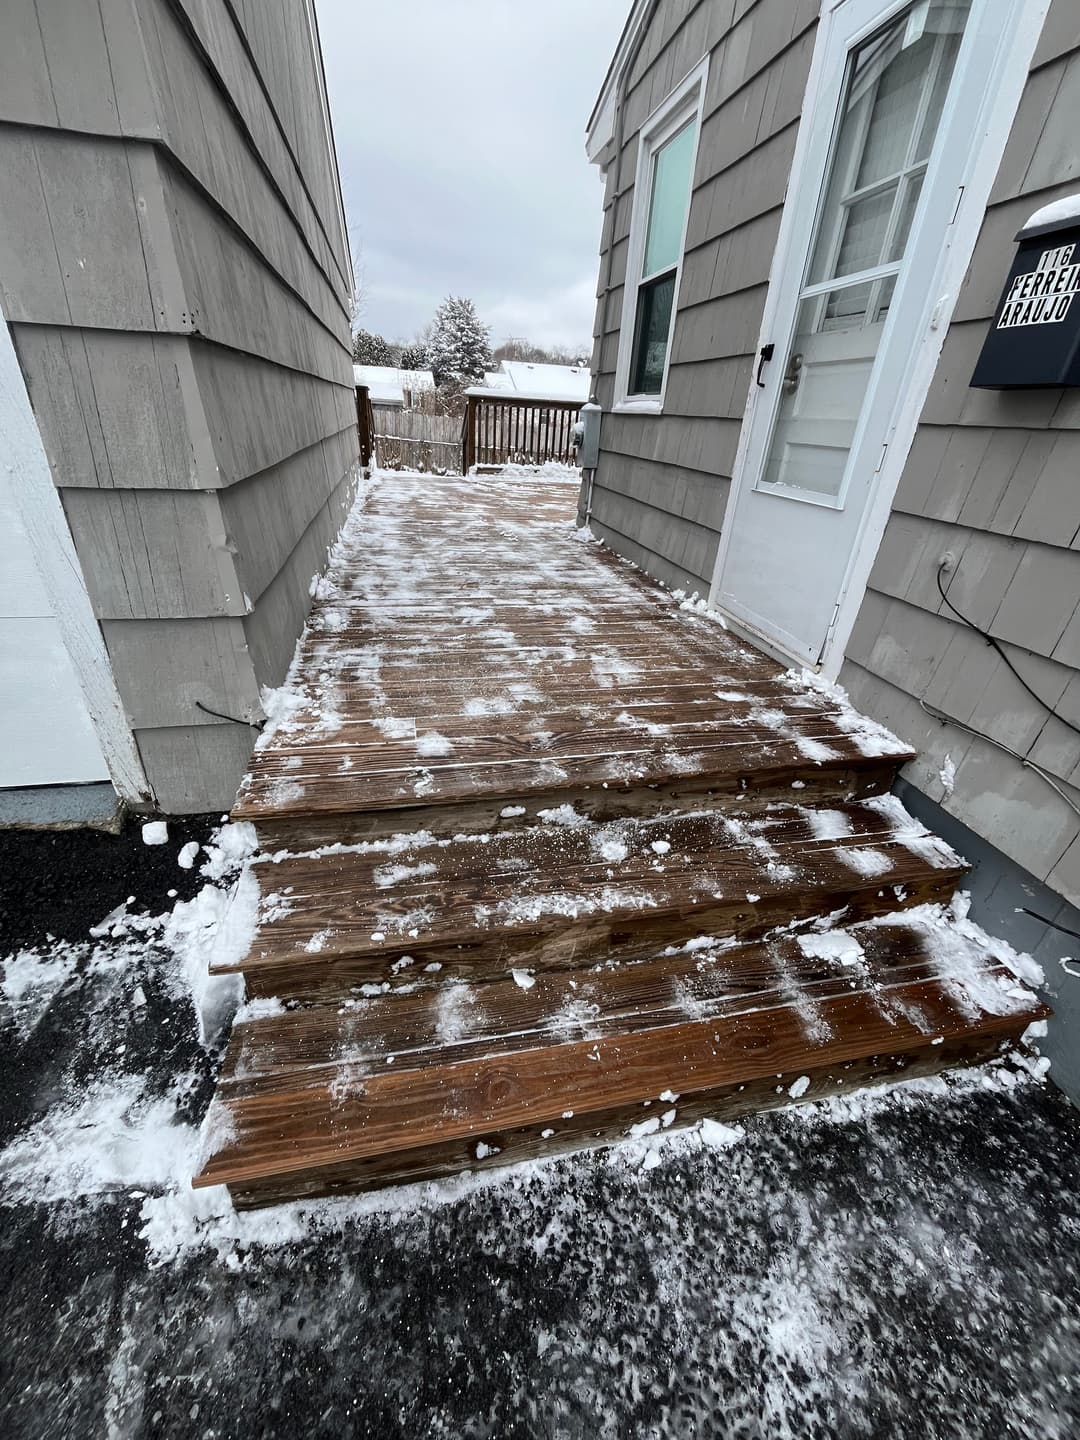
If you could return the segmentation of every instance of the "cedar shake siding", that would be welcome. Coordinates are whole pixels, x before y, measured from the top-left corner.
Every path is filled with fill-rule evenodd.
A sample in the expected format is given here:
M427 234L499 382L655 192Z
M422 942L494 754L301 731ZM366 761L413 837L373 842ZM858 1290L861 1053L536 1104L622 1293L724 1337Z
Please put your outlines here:
M997 639L1032 689L1069 722L1080 727L1080 391L1073 389L1002 391L971 389L968 384L1015 254L1014 236L1034 210L1080 189L1076 120L1080 105L1080 11L1073 0L1053 0L973 254L840 675L856 704L896 730L920 752L905 772L910 782L1060 896L1080 904L1080 820L1071 805L1080 805L1080 737L1030 697L989 644L949 613L935 584L939 558L952 551L957 566L944 580L956 608ZM1015 756L953 725L943 725L923 712L921 701L1011 748ZM1023 758L1045 769L1064 794L1023 763ZM956 775L951 791L942 778L947 758Z
M260 687L281 683L307 611L309 578L323 563L350 500L358 451L350 347L351 272L310 0L106 0L88 7L63 0L13 0L0 49L0 161L7 185L0 220L0 296L123 702L159 807L172 813L219 809L230 804L256 732L199 710L197 702L241 721L260 718Z
M627 80L622 155L601 157L606 167L605 209L592 366L603 414L600 461L593 486L591 525L595 533L666 584L708 593L746 400L821 0L701 0L664 0L654 15ZM612 413L638 150L638 130L679 81L708 54L709 63L663 415Z

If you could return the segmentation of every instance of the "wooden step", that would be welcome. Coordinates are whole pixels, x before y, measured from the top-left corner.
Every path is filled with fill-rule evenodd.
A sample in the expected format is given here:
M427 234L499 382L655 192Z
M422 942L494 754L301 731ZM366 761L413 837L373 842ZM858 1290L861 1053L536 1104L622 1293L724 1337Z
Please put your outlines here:
M1001 963L992 945L924 910L910 922L901 916L840 932L818 931L735 948L722 945L576 973L542 974L525 990L512 980L453 985L353 1002L341 1008L306 1007L241 1022L233 1032L216 1101L218 1133L230 1138L204 1164L195 1184L227 1183L236 1204L250 1205L444 1175L693 1123L707 1115L724 1118L861 1085L986 1058L1049 1012Z
M256 754L233 810L233 819L254 821L263 848L311 848L336 841L346 843L392 833L407 824L441 834L490 829L507 810L575 802L597 820L651 814L708 803L745 806L793 796L822 801L842 801L885 792L913 753L885 732L861 728L853 735L850 712L808 702L804 694L747 695L725 691L695 700L662 694L587 701L570 708L512 715L421 714L414 703L404 713L364 714L360 701L347 686L318 709L302 710ZM497 692L489 700L473 695L473 705L504 703ZM328 706L331 716L348 715L319 731Z
M564 969L645 955L662 946L683 944L705 934L747 938L837 911L850 921L949 896L965 866L958 856L905 813L893 796L883 796L835 809L782 805L745 818L714 812L597 824L549 811L549 823L489 836L442 840L416 834L342 853L288 857L254 866L260 893L260 925L251 953L231 969L243 971L249 995L313 999L346 998L366 985L431 983L455 976L494 978L513 968Z

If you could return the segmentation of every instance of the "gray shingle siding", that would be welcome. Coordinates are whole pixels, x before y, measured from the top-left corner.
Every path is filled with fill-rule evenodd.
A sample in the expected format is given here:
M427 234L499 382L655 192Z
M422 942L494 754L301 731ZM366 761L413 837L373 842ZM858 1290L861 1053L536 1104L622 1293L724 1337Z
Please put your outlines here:
M958 563L946 582L956 607L1000 641L1031 688L1073 726L1080 722L1080 395L1068 390L1001 392L970 389L969 382L1012 258L1015 232L1035 209L1078 188L1080 162L1074 134L1080 94L1080 20L1072 0L1053 0L987 210L840 675L858 704L888 723L921 752L907 777L941 806L1070 902L1080 901L1080 821L1068 801L1080 805L1080 738L1029 696L988 644L947 612L935 579L940 556L952 551ZM920 708L920 700L1015 751L1019 759L953 725L942 725ZM1046 769L1068 800L1023 762L1023 758ZM957 771L951 794L941 777L947 757Z
M8 182L0 222L0 296L124 703L159 804L167 811L219 809L230 803L254 733L213 719L195 701L238 717L258 716L260 687L281 682L308 606L308 582L340 527L358 451L350 347L350 266L306 0L285 0L272 6L213 0L107 0L88 8L58 0L16 0L0 51L0 162Z
M974 391L970 378L1013 253L1015 231L1036 208L1080 188L1075 118L1080 108L1080 18L1073 0L1053 0L885 533L840 676L860 704L921 751L908 778L1005 854L1071 901L1080 899L1080 826L1068 800L1080 805L1080 738L1028 695L982 638L950 616L936 589L937 561L948 550L958 558L951 593L958 607L1002 642L1030 685L1074 725L1080 716L1080 391ZM818 0L665 2L654 17L630 76L621 157L609 153L594 352L598 396L605 408L612 406L640 126L705 53L710 64L663 416L606 413L592 499L592 528L609 543L668 584L704 593L708 589L722 526L816 31ZM993 744L929 718L922 700L1044 766L1070 799ZM941 777L947 756L957 768L951 795Z
M667 584L704 593L711 579L757 341L819 9L818 0L703 1L695 5L682 1L659 5L628 79L622 157L608 159L600 274L603 284L611 250L611 289L598 297L593 360L598 396L605 409L612 406L639 130L649 115L706 53L710 61L663 415L604 414L601 458L593 487L591 524L597 533ZM626 187L615 203L617 185Z

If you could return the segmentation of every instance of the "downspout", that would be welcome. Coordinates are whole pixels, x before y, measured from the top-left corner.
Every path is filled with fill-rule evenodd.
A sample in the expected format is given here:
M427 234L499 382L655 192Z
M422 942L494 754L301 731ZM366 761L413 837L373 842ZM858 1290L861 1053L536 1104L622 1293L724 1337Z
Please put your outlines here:
M634 41L621 68L617 87L614 144L614 163L616 167L616 189L611 201L612 223L611 238L607 249L604 282L600 295L602 326L606 320L607 301L612 287L611 280L613 264L614 226L619 202L628 187L622 185L622 157L624 142L624 106L627 83L659 4L659 0L649 0ZM585 521L585 527L589 526L592 514L595 473L595 467L589 473ZM604 334L603 327L599 341L603 344Z

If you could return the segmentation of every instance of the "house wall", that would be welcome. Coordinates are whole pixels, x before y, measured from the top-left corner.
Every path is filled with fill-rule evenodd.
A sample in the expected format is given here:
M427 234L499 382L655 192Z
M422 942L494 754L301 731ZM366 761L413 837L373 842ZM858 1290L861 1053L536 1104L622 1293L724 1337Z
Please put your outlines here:
M5 202L0 213L0 296L119 690L159 806L172 813L224 808L232 801L255 731L198 710L196 701L242 721L260 718L259 687L281 683L306 614L310 576L321 566L350 500L358 451L350 342L351 271L308 0L108 0L82 7L60 0L11 0L0 55L0 170L5 176Z
M1080 14L1073 0L1053 0L937 369L839 677L859 706L890 726L920 752L905 774L912 784L1060 897L1080 904L1080 734L1062 722L1080 726L1080 392L1073 390L991 391L970 389L969 381L1013 257L1015 231L1043 204L1080 190L1080 154L1076 142L1076 116L1080 100ZM957 565L943 580L956 607L997 639L1030 686L1062 719L1031 697L981 636L949 614L936 588L938 561L950 551ZM926 715L920 701L981 733L979 737ZM1052 783L1029 766L1043 766Z
M666 584L708 593L756 349L821 0L663 0L655 13L628 78L620 156L613 140L601 160L606 168L605 206L592 366L603 414L600 462L595 473L590 521L593 531ZM707 53L710 61L663 415L612 412L640 127L656 107Z

